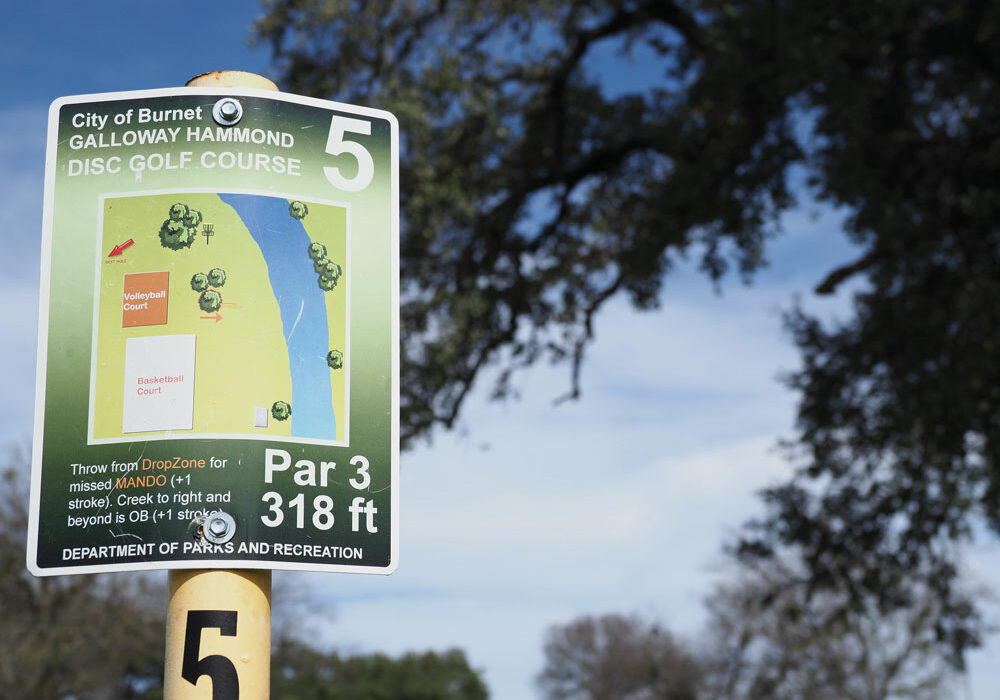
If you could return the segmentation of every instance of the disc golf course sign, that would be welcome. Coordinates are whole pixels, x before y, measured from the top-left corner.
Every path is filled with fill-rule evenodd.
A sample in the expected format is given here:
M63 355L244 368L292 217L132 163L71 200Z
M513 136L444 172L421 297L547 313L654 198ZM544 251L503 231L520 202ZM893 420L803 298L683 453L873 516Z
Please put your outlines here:
M398 543L398 128L391 113L263 90L191 87L60 98L50 110L46 169L39 340L28 567L38 575L162 568L276 568L389 573L396 567Z

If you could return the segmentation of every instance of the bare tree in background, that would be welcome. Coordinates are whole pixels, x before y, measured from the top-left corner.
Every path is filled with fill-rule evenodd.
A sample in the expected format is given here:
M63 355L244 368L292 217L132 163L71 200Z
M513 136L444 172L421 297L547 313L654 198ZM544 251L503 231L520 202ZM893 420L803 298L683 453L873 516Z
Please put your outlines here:
M663 627L635 616L610 614L597 617L587 616L550 628L544 644L545 666L536 679L545 700L938 700L955 697L961 677L952 664L935 621L940 619L940 600L931 593L892 610L879 610L872 599L862 610L846 607L836 593L810 590L807 576L787 559L765 569L738 568L734 581L719 587L707 600L708 624L697 644L685 645Z
M769 561L767 567L739 569L735 582L720 587L708 600L709 620L703 657L705 673L699 698L708 700L936 700L955 696L958 675L950 664L933 621L940 619L940 599L929 592L892 610L880 610L872 598L861 608L848 608L842 603L848 592L810 591L807 577L789 562Z
M555 626L549 630L544 647L545 665L536 682L547 700L695 700L699 668L695 657L678 643L670 632L658 625L645 622L637 617L611 614L598 617L583 617L563 626Z

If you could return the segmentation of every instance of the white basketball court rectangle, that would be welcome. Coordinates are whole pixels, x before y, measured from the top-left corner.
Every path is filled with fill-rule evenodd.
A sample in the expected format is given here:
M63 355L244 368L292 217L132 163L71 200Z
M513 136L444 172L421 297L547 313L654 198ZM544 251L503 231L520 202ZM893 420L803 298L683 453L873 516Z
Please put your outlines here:
M127 338L126 342L123 417L122 433L193 429L194 379L196 336L192 334Z

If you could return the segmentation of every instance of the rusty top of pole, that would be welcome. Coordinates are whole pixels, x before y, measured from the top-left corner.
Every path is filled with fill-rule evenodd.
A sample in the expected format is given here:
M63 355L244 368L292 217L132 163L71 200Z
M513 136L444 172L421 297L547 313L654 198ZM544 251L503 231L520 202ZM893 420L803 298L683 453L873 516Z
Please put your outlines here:
M252 88L275 91L279 91L278 86L268 78L254 73L234 70L226 70L222 71L212 71L194 77L187 81L186 86L191 87L233 87Z

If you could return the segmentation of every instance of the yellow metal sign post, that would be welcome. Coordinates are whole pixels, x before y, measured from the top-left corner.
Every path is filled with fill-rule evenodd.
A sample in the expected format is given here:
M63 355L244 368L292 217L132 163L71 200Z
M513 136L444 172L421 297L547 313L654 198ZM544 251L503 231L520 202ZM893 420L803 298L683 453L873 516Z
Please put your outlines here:
M270 604L271 572L267 570L172 570L170 574L169 599L167 616L164 691L164 700L256 700L269 698L270 676Z
M271 570L170 570L169 575L169 595L166 626L164 700L227 700L268 698L270 686ZM279 90L273 82L262 76L240 71L218 71L197 76L186 83L192 87L238 87Z

